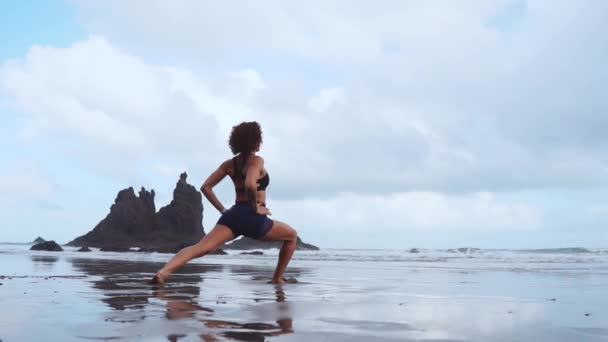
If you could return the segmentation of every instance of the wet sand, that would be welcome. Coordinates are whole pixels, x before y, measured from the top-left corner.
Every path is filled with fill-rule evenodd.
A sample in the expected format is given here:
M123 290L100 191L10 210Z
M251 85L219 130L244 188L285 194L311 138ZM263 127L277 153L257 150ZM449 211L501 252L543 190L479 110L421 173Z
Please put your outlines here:
M608 341L608 274L593 272L570 272L478 271L464 268L387 262L312 261L295 259L286 276L298 277L300 283L277 286L266 283L272 274L275 258L271 256L210 256L187 265L171 277L165 286L149 285L148 280L170 255L154 255L122 256L116 253L0 252L0 341L221 341L225 340L248 341L595 341Z

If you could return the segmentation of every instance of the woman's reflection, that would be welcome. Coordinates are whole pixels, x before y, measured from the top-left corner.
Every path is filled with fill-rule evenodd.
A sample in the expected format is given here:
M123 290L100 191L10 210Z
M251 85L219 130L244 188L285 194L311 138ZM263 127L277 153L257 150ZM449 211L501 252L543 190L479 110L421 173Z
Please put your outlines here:
M218 341L217 336L232 339L244 341L264 341L266 337L276 336L293 333L293 324L289 304L286 300L286 295L281 285L275 285L275 289L276 307L279 312L277 320L273 323L240 323L223 320L213 319L214 310L183 300L172 298L171 294L162 288L157 291L157 298L166 301L166 317L171 320L178 319L197 319L213 332L211 332L200 335L202 341ZM178 341L181 336L176 335L172 335L167 338L171 341Z

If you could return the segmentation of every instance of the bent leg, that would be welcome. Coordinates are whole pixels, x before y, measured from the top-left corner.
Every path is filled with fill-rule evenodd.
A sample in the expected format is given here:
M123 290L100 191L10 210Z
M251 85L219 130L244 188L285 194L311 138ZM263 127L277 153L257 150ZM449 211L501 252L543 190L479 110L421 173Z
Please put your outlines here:
M197 243L181 250L162 268L156 273L152 281L156 283L163 283L170 274L189 261L194 258L201 257L209 253L214 251L225 242L233 239L234 235L231 229L224 225L220 225L218 224L206 235Z
M267 241L283 241L283 244L280 250L279 257L276 269L271 282L274 283L284 283L283 274L295 250L297 241L297 231L285 223L275 220L271 230L260 240Z

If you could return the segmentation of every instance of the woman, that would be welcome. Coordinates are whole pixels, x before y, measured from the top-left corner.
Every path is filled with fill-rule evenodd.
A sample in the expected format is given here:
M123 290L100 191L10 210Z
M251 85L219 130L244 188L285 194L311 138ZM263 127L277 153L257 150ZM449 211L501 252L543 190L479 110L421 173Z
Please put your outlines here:
M269 183L269 174L264 168L264 160L255 153L259 151L262 141L262 134L260 126L257 122L244 122L232 128L229 143L234 157L223 162L207 179L201 187L202 192L211 203L222 215L213 229L196 244L181 250L161 269L154 276L152 282L157 283L163 283L170 274L193 258L201 257L215 250L223 244L241 235L252 238L265 241L283 241L276 269L270 282L275 284L285 282L283 275L296 247L297 232L287 224L267 218L271 213L265 204L266 198L266 189ZM214 193L212 188L228 175L235 185L236 197L235 205L226 210Z

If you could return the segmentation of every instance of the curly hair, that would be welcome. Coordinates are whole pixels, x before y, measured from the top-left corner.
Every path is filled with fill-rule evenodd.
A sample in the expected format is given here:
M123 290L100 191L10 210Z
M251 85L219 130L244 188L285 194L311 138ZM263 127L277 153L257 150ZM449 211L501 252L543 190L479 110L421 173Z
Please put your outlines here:
M247 154L255 151L257 146L262 143L262 133L261 128L258 122L253 121L251 122L243 122L236 126L233 126L229 140L230 149L234 155L241 154Z

